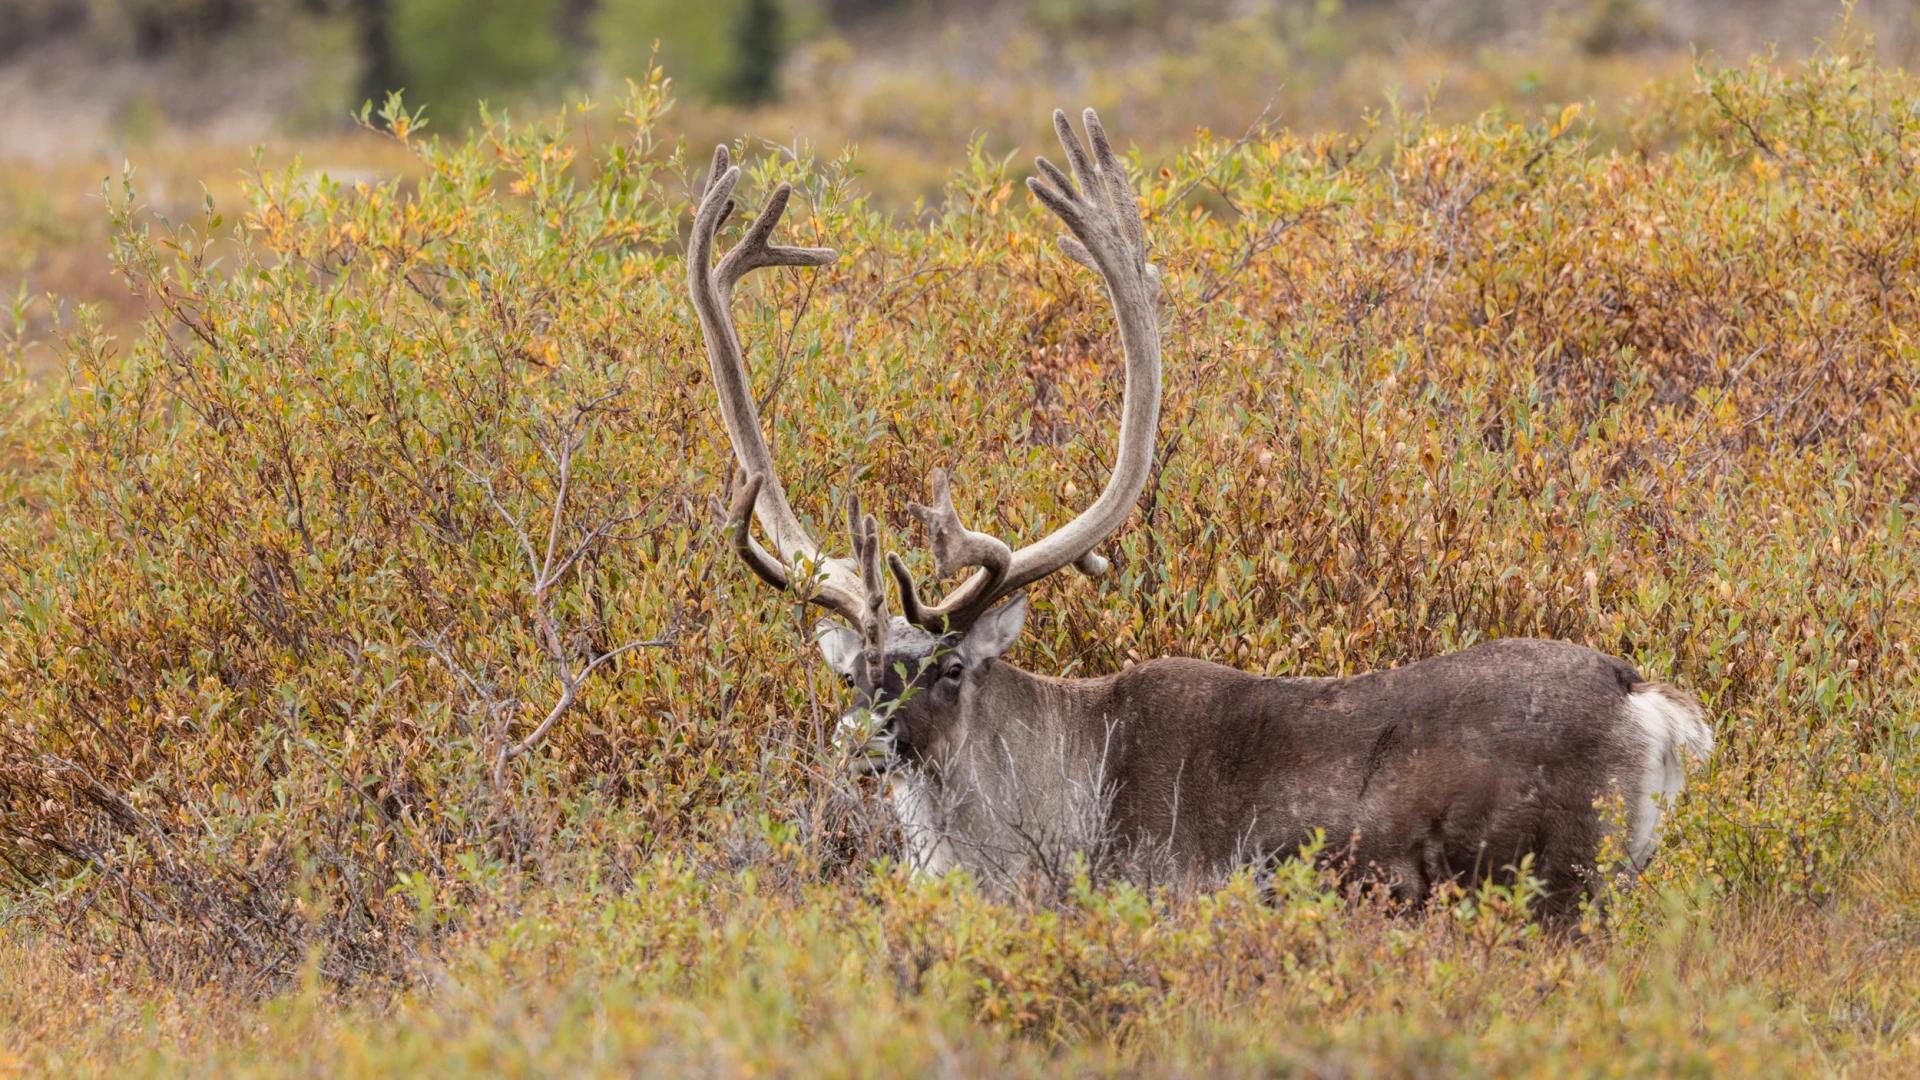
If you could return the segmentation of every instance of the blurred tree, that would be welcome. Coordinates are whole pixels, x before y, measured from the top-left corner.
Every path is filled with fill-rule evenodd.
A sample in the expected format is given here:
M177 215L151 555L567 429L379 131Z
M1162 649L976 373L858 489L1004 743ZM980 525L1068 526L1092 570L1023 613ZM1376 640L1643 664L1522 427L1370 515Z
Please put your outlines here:
M408 92L409 102L430 104L440 116L467 117L481 98L522 97L562 74L567 57L558 31L568 0L386 0L387 30L395 78Z
M837 23L851 22L906 7L906 0L829 0L827 8L832 20Z
M732 32L733 50L732 64L723 89L726 98L745 104L765 102L777 96L779 68L785 53L782 12L777 0L745 0L736 14Z
M86 27L88 10L76 0L11 0L5 11L6 29L0 36L0 59L40 42Z
M599 0L561 0L557 32L570 50L579 49L591 43L591 20L599 5Z
M701 5L680 0L602 0L592 22L599 63L616 84L621 77L640 76L657 57L681 92L713 96L724 93L733 69L734 48L729 33L742 0L709 0Z
M1211 3L1170 4L1157 0L1036 0L1031 9L1031 18L1034 24L1054 34L1116 33L1163 25L1171 16L1183 12L1192 13L1193 8L1213 8Z
M401 78L394 61L390 37L391 5L389 0L350 0L349 12L353 22L360 56L359 97L365 101L380 102L388 91L400 87Z
M1665 30L1660 13L1641 0L1589 0L1584 9L1575 13L1577 27L1576 40L1585 51L1593 55L1608 55L1631 51L1658 41L1664 36Z
M282 0L73 0L12 0L0 5L0 55L10 51L16 31L23 40L55 32L84 28L88 40L95 46L143 57L157 56L188 44L214 42L251 24L283 19L292 5Z

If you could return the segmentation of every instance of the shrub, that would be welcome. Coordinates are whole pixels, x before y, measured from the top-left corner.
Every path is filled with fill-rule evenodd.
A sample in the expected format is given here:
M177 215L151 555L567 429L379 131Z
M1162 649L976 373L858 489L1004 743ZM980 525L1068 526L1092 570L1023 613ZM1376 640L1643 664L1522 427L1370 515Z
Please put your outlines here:
M1207 138L1139 178L1167 288L1165 409L1158 470L1105 579L1049 582L1017 661L1089 674L1162 653L1199 655L1270 673L1333 674L1406 662L1498 635L1537 634L1588 643L1702 693L1723 747L1680 804L1650 888L1619 897L1614 945L1566 952L1521 939L1494 896L1442 923L1371 921L1365 903L1304 889L1281 907L1094 889L1094 915L1013 906L872 869L891 844L872 799L832 770L833 691L809 656L808 613L767 595L732 563L709 507L730 479L678 260L693 166L652 134L667 100L657 71L632 92L618 135L585 148L561 122L434 142L394 103L384 126L418 156L418 180L347 184L295 170L256 173L237 221L164 222L115 197L118 268L163 313L126 350L82 324L70 338L67 389L16 431L0 651L0 862L23 924L181 985L216 978L247 990L295 985L305 956L332 985L412 978L415 959L571 897L639 921L631 967L665 979L693 936L786 919L837 992L900 971L889 999L1026 1041L1131 1045L1180 998L1213 1004L1184 1031L1198 1040L1281 1017L1293 1032L1443 933L1393 1062L1517 1067L1552 1027L1488 981L1456 1000L1462 971L1511 949L1542 995L1585 995L1575 1040L1597 1055L1620 1000L1664 1049L1707 1031L1704 1056L1645 1068L1724 1065L1771 1023L1765 1000L1814 1015L1822 1046L1884 1048L1914 1029L1898 992L1910 819L1916 810L1915 503L1915 89L1906 77L1839 55L1791 71L1703 69L1694 85L1653 95L1625 151L1589 145L1577 110L1445 127L1408 116L1370 136ZM898 223L852 192L842 163L760 159L747 187L796 182L788 233L844 252L825 270L761 275L738 303L789 488L814 522L861 490L897 538L931 464L958 470L967 520L1021 538L1081 506L1099 478L1117 406L1118 358L1099 287L1061 257L1004 163L975 151L922 222ZM1802 976L1763 936L1799 917L1793 940L1858 950L1871 992ZM1700 918L1768 967L1712 974L1714 948L1676 944ZM684 922L645 907L714 885L767 890L767 905L700 900ZM1399 1008L1385 991L1323 1036L1353 1051ZM577 690L549 737L504 764L500 756ZM1705 970L1725 993L1690 1005L1684 979ZM859 910L877 922L858 953L839 927ZM1448 1031L1506 1032L1485 1059ZM728 995L781 985L735 965ZM658 641L592 673L581 669L629 641ZM1299 919L1357 927L1329 945Z

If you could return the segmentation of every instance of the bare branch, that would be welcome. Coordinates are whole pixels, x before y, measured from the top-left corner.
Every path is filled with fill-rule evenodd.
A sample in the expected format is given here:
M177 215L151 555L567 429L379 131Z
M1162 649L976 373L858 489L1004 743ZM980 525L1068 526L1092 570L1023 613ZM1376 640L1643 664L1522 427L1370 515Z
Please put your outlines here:
M617 528L639 518L644 511L612 514L586 528L578 541L562 549L575 486L574 470L580 447L585 444L593 416L614 395L610 393L575 407L564 424L548 428L550 440L540 447L555 469L554 489L543 556L537 553L523 517L508 510L497 494L490 478L466 469L487 496L494 510L508 525L528 562L534 632L560 685L560 693L533 730L517 741L508 739L507 726L514 710L511 701L501 702L451 658L442 639L431 645L447 666L458 674L496 719L498 746L490 773L495 790L504 790L507 764L539 746L576 703L585 681L606 664L636 649L672 645L673 635L631 641L591 656L576 668L578 649L570 649L556 610L556 593L583 560Z

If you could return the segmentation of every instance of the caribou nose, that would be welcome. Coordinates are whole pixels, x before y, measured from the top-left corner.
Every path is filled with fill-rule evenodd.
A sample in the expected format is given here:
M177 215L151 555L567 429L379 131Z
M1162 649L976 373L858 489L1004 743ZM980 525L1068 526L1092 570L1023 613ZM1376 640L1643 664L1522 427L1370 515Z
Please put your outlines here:
M841 716L836 726L836 740L846 754L849 768L858 775L884 771L890 764L895 755L895 735L892 724L871 709L860 707L850 710Z

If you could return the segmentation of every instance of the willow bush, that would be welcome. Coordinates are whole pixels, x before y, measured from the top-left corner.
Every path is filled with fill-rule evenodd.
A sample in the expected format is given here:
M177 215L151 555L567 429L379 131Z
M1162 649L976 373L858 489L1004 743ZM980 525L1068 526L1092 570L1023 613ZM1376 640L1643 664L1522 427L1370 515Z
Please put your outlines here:
M540 955L552 908L590 942L614 918L681 943L611 947L675 994L773 954L746 908L789 928L831 996L882 978L892 1010L930 1009L1045 1045L1144 1038L1175 996L1248 1037L1287 973L1286 1025L1347 1002L1328 1038L1382 1036L1380 1010L1420 999L1421 1032L1520 1024L1493 982L1453 1008L1462 963L1552 994L1577 984L1593 1024L1627 994L1655 1027L1690 1001L1683 983L1592 983L1612 949L1713 958L1687 927L1757 912L1842 922L1895 948L1860 946L1862 978L1807 1005L1825 1045L1897 1046L1917 1029L1897 943L1911 940L1916 760L1916 531L1920 93L1906 76L1831 53L1798 68L1702 69L1693 82L1649 91L1625 147L1594 146L1580 110L1443 127L1408 115L1350 136L1202 136L1171 161L1137 163L1150 239L1165 278L1165 408L1155 475L1103 578L1048 581L1015 660L1039 670L1092 675L1160 654L1192 654L1272 674L1329 675L1403 663L1493 637L1536 634L1587 643L1700 692L1721 748L1690 782L1653 870L1574 957L1493 911L1525 900L1484 895L1422 922L1295 883L1265 906L1104 886L1036 908L900 879L878 794L836 769L833 682L811 656L809 612L769 594L731 561L714 508L734 479L679 261L701 152L654 139L668 88L655 72L613 122L490 123L468 138L431 139L396 101L378 123L417 157L416 177L350 184L298 169L252 175L244 206L174 223L144 212L131 185L110 189L118 271L161 312L134 342L75 327L64 390L11 432L0 667L0 858L13 922L164 984L277 992L310 968L327 987L412 982L425 956L529 917L501 949ZM790 242L839 248L835 266L757 276L736 304L789 492L824 537L858 491L904 551L917 547L905 509L935 465L956 471L968 521L1018 539L1072 515L1102 484L1118 417L1120 357L1098 283L1063 257L1006 163L976 153L916 218L884 214L861 196L851 162L751 153L746 190L795 183ZM1647 1038L1707 1037L1706 1066L1770 1021L1759 1003L1778 988L1693 1001L1734 1010ZM705 933L732 944L731 960L663 960ZM573 688L548 737L509 756ZM765 1022L815 1033L805 1009Z

